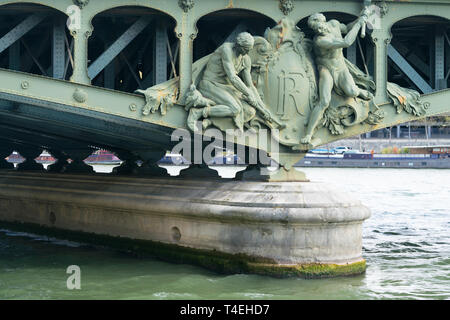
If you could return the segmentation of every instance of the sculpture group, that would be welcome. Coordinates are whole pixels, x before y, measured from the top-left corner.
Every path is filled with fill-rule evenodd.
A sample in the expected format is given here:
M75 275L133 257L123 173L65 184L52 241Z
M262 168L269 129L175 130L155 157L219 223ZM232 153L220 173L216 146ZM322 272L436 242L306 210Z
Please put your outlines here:
M374 103L375 84L370 75L364 73L344 57L343 49L350 47L356 40L361 29L368 20L367 8L356 21L345 25L336 20L327 21L323 14L317 13L310 16L307 23L314 33L314 39L307 39L302 31L288 18L283 18L275 27L266 30L264 37L253 36L246 32L240 33L234 42L226 42L209 55L195 62L193 66L193 83L182 101L178 101L189 113L187 117L187 127L194 132L200 133L212 125L222 130L235 129L239 132L248 129L256 131L265 128L270 130L278 129L277 140L282 144L296 150L304 150L323 143L315 134L320 127L326 127L331 135L343 135L346 127L364 123L375 125L384 119L384 111ZM140 92L146 96L147 103L143 111L144 115L161 110L162 115L177 101L178 79L172 79L167 82ZM397 108L397 112L405 111L418 116L425 114L425 108L419 99L419 93L388 82L388 95L391 101Z

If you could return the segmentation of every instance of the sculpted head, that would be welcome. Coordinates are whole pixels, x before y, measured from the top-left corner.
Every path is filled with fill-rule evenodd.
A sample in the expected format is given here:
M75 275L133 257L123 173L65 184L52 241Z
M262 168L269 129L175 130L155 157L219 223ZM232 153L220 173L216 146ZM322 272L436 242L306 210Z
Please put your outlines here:
M251 49L253 48L254 44L254 39L252 35L247 32L242 32L237 36L235 45L237 49L240 54L248 54Z
M325 16L321 13L315 13L308 18L308 26L316 33L322 35L330 32L330 30L326 22L326 20Z

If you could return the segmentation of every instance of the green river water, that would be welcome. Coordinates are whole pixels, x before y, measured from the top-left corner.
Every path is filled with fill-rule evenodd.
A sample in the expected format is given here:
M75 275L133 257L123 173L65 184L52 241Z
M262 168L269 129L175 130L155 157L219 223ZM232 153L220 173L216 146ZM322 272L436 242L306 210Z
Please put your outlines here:
M350 169L304 168L310 179L330 182L341 189L351 193L372 210L372 217L363 224L363 255L368 265L366 273L360 276L317 280L291 279L281 279L244 274L222 275L194 266L173 264L151 259L136 257L110 249L2 229L0 231L0 299L238 299L450 299L450 170L416 169ZM68 290L66 286L67 275L66 270L69 265L78 265L81 270L81 290Z

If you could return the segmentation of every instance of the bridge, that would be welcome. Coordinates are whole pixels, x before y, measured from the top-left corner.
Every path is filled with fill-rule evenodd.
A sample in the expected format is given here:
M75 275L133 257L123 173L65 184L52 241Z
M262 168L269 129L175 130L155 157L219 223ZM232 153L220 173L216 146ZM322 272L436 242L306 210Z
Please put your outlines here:
M197 1L82 1L0 1L1 26L0 53L1 63L0 80L2 157L15 149L28 158L34 159L45 147L56 156L82 160L96 147L112 150L124 160L140 159L156 162L173 144L170 137L174 128L186 128L186 113L180 108L171 108L165 116L158 113L143 115L144 97L133 92L162 83L170 79L178 79L180 102L192 83L192 62L210 53L221 43L236 36L239 31L250 31L255 35L264 35L265 30L272 27L285 16L292 18L301 29L307 31L306 18L312 13L326 10L327 16L345 22L352 21L362 10L361 1L277 1L273 0ZM449 67L448 4L444 1L378 1L380 11L377 29L346 50L346 56L363 70L367 69L374 78L377 87L375 101L379 105L388 103L386 84L388 80L417 90L430 105L428 116L444 112L448 99ZM347 130L339 139L393 124L384 122L375 126ZM415 118L406 114L395 123L406 122ZM68 18L74 20L70 31L67 22Z
M81 161L98 148L110 150L125 161L117 173L134 173L163 177L163 172L154 164L178 143L171 137L175 129L183 129L193 137L200 136L200 148L215 138L222 141L235 151L243 147L248 157L253 150L261 150L260 159L267 155L281 163L283 173L277 181L306 181L305 176L291 175L292 165L304 157L307 150L329 142L414 120L449 112L450 38L450 4L443 0L378 1L282 0L132 0L30 0L26 1L0 0L0 159L6 158L14 149L28 160L18 167L23 171L44 170L32 160L45 149L60 160L50 171L66 174L93 171ZM208 95L201 88L202 75L212 54L224 43L233 43L241 32L249 32L254 38L255 49L250 50L252 80L258 93L252 102L252 120L244 121L243 127L254 133L255 129L268 128L274 136L261 146L259 134L249 135L242 140L238 134L217 138L216 132L235 127L229 119L206 116L212 104L203 99ZM315 36L309 17L316 12L322 12L328 21L338 21L347 34L358 32L358 37L342 49L348 69L358 85L355 90L364 90L365 98L334 92L317 127L309 128L316 107L322 99L319 69L314 58L318 51L313 40ZM201 130L189 124L193 117L217 131ZM353 29L355 20L362 16L361 31ZM205 96L189 106L189 101L198 93ZM177 229L172 229L169 243L177 238ZM136 160L144 160L144 165L138 169ZM6 161L1 160L1 167L10 168ZM90 185L96 178L86 178ZM64 162L69 158L73 160L70 165ZM366 5L369 11L361 14Z

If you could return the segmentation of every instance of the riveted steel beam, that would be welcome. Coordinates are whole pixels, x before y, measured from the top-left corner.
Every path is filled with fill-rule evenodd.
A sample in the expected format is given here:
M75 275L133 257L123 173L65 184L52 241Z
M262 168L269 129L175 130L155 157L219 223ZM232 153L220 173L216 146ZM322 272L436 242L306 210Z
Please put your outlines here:
M150 17L141 17L120 36L108 49L104 52L91 64L88 69L88 75L90 79L94 79L104 68L112 62L114 58L115 58L148 26L153 19Z
M121 59L124 61L128 68L129 72L128 76L131 75L135 80L137 84L139 89L142 89L142 86L141 81L136 73L136 71L133 67L128 59L124 53L122 52L120 55Z
M157 23L155 30L153 49L153 80L154 85L161 83L167 80L167 65L168 61L167 40L167 26L163 23Z
M445 73L445 29L441 26L437 26L434 41L434 49L435 57L434 55L435 65L434 76L435 90L440 90L446 88Z
M3 119L13 119L15 125L36 130L44 128L46 133L57 133L64 132L63 137L78 136L85 141L91 140L93 144L98 144L131 150L138 148L151 148L157 146L170 148L170 140L171 128L185 128L186 116L184 109L176 106L168 110L167 114L163 117L157 113L145 117L139 112L135 112L144 104L144 100L141 96L130 94L53 79L6 70L0 70L0 99L10 101L10 105L0 106L0 114ZM382 106L387 113L386 120L375 127L368 125L350 127L344 137L361 134L367 131L395 125L417 119L417 117L405 112L394 117L397 108ZM423 96L421 100L430 105L427 112L428 116L445 112L448 108L446 102L450 97L450 89ZM78 101L80 97L85 97L86 101L82 103ZM328 137L336 140L343 137ZM78 135L70 134L78 131ZM85 92L82 96L80 90Z
M40 70L42 74L42 75L47 76L47 72L41 64L38 59L38 56L36 56L34 51L30 48L23 38L20 40L23 46L26 50L29 55L32 59L33 62L37 65ZM40 47L43 48L44 46L42 43ZM39 50L42 51L43 51L43 49Z
M21 70L28 72L36 63L32 56L28 52L28 51L23 44L21 44L23 53L22 54L22 63ZM47 33L43 35L43 36L40 40L41 45L39 46L32 52L34 57L41 57L45 50L47 46L45 45L44 44L51 40L50 34ZM18 42L22 43L22 40Z
M21 65L21 44L20 42L16 42L10 46L9 49L9 69L13 70L20 71Z
M392 43L392 44L402 56L418 70L423 73L426 74L428 73L429 66L419 57L414 53L410 50L412 48L409 48L404 45L399 41L395 41L393 38Z
M80 140L86 141L110 147L133 150L138 147L152 149L156 147L163 148L171 144L171 132L176 128L184 128L186 120L184 109L173 107L168 113L169 118L155 114L150 117L144 117L140 111L145 102L143 96L131 94L54 79L45 78L40 76L25 74L3 69L0 73L0 118L21 127L59 135L66 138L75 137ZM75 100L81 98L86 99L85 103Z
M433 91L432 87L420 76L417 72L406 60L392 45L388 45L388 56L402 71L423 93L429 93Z
M57 79L63 79L65 74L66 47L65 46L65 26L64 21L58 20L54 20L53 30L52 53L52 65L53 77Z
M446 52L445 63L446 61L446 68L447 72L445 78L448 84L448 82L450 75L450 40L447 34L445 33L444 35L446 39L448 46Z
M107 88L111 89L115 89L115 80L116 72L115 63L113 59L105 68L104 77L104 87Z
M34 133L28 135L28 140L37 142L42 145L51 146L55 149L64 150L92 145L110 150L122 149L127 150L145 149L150 150L164 148L170 144L170 132L166 134L163 128L159 128L146 124L140 125L129 119L125 119L94 112L80 112L63 105L58 105L51 103L46 104L36 100L35 105L15 103L16 107L8 107L6 101L0 100L0 124L28 130ZM9 133L2 134L0 129L0 136L10 135L12 137L17 137L16 131L9 131ZM0 98L5 98L18 100L17 97L0 94ZM52 106L57 110L51 110Z
M40 23L47 16L41 13L37 13L29 16L0 39L0 53L7 49L14 43Z

